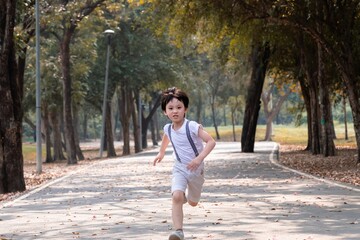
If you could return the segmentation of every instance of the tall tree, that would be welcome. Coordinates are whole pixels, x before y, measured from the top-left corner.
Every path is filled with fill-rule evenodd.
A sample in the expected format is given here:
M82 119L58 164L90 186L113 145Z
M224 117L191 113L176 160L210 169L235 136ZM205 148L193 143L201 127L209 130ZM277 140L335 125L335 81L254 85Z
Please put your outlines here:
M360 93L357 79L360 74L358 66L359 62L359 25L358 16L360 4L358 0L348 1L310 1L306 0L294 1L290 0L282 1L275 0L271 1L266 0L254 1L216 1L206 2L198 0L176 1L156 1L152 0L158 17L168 24L159 29L168 29L170 33L177 36L176 42L181 43L184 35L194 34L203 36L200 42L205 45L214 40L219 41L226 36L237 34L241 36L251 36L247 42L252 42L251 39L259 41L264 39L273 44L268 36L279 32L279 26L288 26L292 35L296 31L309 37L315 45L319 44L325 56L321 59L331 59L337 68L347 90L354 121L354 126L358 150L358 159L360 163ZM319 84L322 66L316 62L314 66L319 66L315 70L316 75L307 75L309 86L309 104L311 112L309 126L312 134L311 149L315 154L322 152L321 146L326 144L332 153L333 145L328 137L322 137L322 133L331 134L326 131L321 131L320 114L330 116L331 114L325 113L325 109L330 109L329 103L326 99L327 94L323 92L319 95ZM321 110L319 104L319 96L321 96L321 104L328 104ZM230 45L234 45L234 41L230 41ZM247 119L246 123L254 122ZM323 125L330 129L330 125ZM245 34L250 31L254 34ZM323 119L330 123L331 121Z
M359 44L358 36L359 32L359 26L358 15L360 4L358 0L348 1L309 1L304 0L300 1L283 2L275 1L271 1L265 4L271 4L273 11L267 11L269 8L263 8L253 12L253 16L258 19L266 20L269 22L292 27L301 31L309 36L313 40L315 44L319 44L323 50L331 59L336 66L347 90L350 104L352 110L355 134L358 152L358 162L360 162L360 107L359 90L357 78L360 75L358 66L359 52L357 47Z
M179 58L175 53L174 47L170 45L160 36L155 36L142 21L148 15L142 16L143 12L141 8L131 8L125 4L124 10L120 12L122 19L117 26L122 30L114 34L112 48L111 69L109 75L109 80L113 90L109 95L113 94L115 89L118 89L118 96L123 102L119 105L120 119L122 126L124 141L123 154L129 154L130 126L130 118L133 118L133 127L135 133L139 130L139 121L134 121L139 112L139 97L141 94L143 104L154 99L150 96L159 85L163 86L167 83L175 82L178 78L176 72L179 64L174 64ZM146 138L149 124L159 105L156 100L147 116L142 115L142 122L141 127L143 139L141 139L142 143L142 147L147 147L147 142ZM140 132L134 138L136 151L141 151L140 146ZM136 101L136 106L132 104ZM94 69L96 73L99 72ZM90 78L97 78L93 76Z
M250 81L246 98L245 110L244 117L243 125L243 129L241 137L241 146L242 152L253 152L254 150L256 129L260 107L261 101L260 103L262 89L263 87L266 72L270 56L270 48L269 43L258 43L253 45L253 52L251 56L252 69L252 73Z
M232 96L228 98L228 104L230 107L231 120L232 126L233 140L234 142L237 141L236 135L235 128L237 121L237 113L241 107L243 101L241 96L240 95L238 96Z
M16 60L16 44L14 36L17 0L0 0L1 7L0 12L0 95L2 99L0 110L0 193L12 192L25 190L25 184L23 172L22 140L21 139L23 111L21 102L22 102L23 83L21 78L19 78L19 66Z
M69 4L72 2L66 1L61 1L60 6L61 4L62 22L61 32L52 32L58 38L60 49L60 56L61 72L63 87L64 126L66 141L66 148L68 164L77 164L75 135L72 111L72 79L70 69L71 65L70 56L70 50L71 42L81 21L103 3L106 0L97 0L95 1L86 1L85 3Z
M270 78L267 79L269 79L268 88L264 89L261 95L261 99L264 107L264 111L266 120L266 128L264 140L266 141L270 141L272 140L272 136L271 136L273 131L272 126L272 124L276 115L280 112L280 109L283 104L292 91L289 85L282 84L284 88L283 91L279 91L279 95L275 98L274 91L273 91L276 87L275 83L275 79L270 80Z
M41 77L41 90L42 118L42 122L48 126L42 129L51 131L51 139L44 137L47 151L46 162L65 159L62 148L61 130L59 122L59 112L62 112L62 87L60 79L61 79L60 68L58 62L58 46L56 40L50 37L48 33L42 31L41 38L41 56L40 61ZM33 40L29 44L29 50L27 56L27 62L25 74L25 80L24 82L26 91L24 93L24 99L23 104L25 116L31 116L35 111L35 89L35 76L36 68L35 70L36 53ZM53 149L53 155L51 160L48 153L51 146ZM47 123L47 118L50 121Z
M266 33L267 28L263 25L261 21L252 21L254 12L256 8L264 5L257 1L252 3L245 1L214 1L206 2L198 0L189 0L187 1L151 1L157 14L156 17L167 23L157 28L158 31L167 30L171 35L175 36L174 41L180 46L186 37L191 35L198 40L199 46L199 50L205 51L208 45L219 47L219 44L212 44L218 42L228 42L227 48L234 49L232 48L241 49L244 56L246 54L251 55L251 61L253 67L251 77L248 86L249 87L247 99L242 136L242 150L246 152L253 151L260 100L263 83L266 70L270 55L270 49L269 42L261 36ZM254 57L265 58L255 60ZM227 61L221 61L223 65Z

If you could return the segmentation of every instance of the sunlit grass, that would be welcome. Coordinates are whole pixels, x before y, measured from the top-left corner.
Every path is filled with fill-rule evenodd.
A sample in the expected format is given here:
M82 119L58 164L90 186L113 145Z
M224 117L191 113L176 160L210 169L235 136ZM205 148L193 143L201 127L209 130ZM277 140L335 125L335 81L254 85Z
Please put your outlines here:
M272 140L279 143L283 145L286 144L303 145L307 145L307 126L302 126L298 127L290 125L274 125L273 128ZM344 125L336 124L335 130L337 137L335 141L335 146L345 146L356 147L355 135L354 132L353 127L350 123L348 126L348 132L349 140L344 140L345 133L345 129ZM36 143L23 143L23 155L25 161L35 162L36 158ZM233 133L232 126L219 126L218 129L220 137L220 141L233 141ZM264 140L266 127L265 125L258 125L257 127L255 140L260 141ZM241 136L242 126L235 126L235 137L237 142L241 142ZM216 136L214 127L206 127L205 130L216 139ZM43 145L42 150L42 157L45 158L45 148Z
M281 144L307 145L308 136L307 131L307 126L279 125L273 125L272 140ZM352 146L356 146L354 130L351 124L348 125L348 132L349 140L345 140L345 128L343 124L337 124L335 127L336 136L335 145L338 146L343 145ZM233 137L232 126L219 126L218 129L220 137L220 141L233 141ZM257 127L255 141L261 141L265 139L266 125L258 125ZM235 133L236 141L240 141L242 128L241 126L235 126ZM216 139L216 136L214 127L205 127L206 131Z
M304 127L299 127L279 125L274 125L273 128L272 140L280 143L297 144L307 143L307 129ZM220 141L233 141L233 133L232 126L219 126L218 129L220 137ZM264 140L266 131L266 125L258 125L256 131L255 141L260 141ZM242 127L237 125L235 128L235 135L236 141L240 141L241 137ZM207 127L206 130L210 135L216 138L216 135L214 127Z
M23 147L22 148L24 161L29 162L30 162L34 163L36 159L36 143L23 143ZM42 155L43 159L45 155L45 150L43 146L42 148Z

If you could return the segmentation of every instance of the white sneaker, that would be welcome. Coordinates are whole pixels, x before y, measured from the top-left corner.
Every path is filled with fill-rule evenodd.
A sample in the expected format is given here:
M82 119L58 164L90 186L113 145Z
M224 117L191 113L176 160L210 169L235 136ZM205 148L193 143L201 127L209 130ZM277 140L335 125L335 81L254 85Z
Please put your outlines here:
M172 233L169 237L169 240L184 240L184 234L182 230L176 230L176 231Z

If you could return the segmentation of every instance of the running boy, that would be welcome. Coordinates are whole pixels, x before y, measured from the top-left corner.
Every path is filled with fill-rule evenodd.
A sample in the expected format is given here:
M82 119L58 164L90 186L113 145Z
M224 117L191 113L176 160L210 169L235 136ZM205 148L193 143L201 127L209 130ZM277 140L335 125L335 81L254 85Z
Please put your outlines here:
M167 145L171 142L174 150L173 155L174 161L171 192L172 192L172 219L174 232L169 236L169 240L184 240L183 225L183 204L187 202L192 206L196 206L200 200L201 192L204 181L204 159L212 150L215 146L215 140L205 131L201 125L194 121L190 121L185 118L189 103L189 99L186 93L174 87L163 92L161 103L161 107L165 115L173 122L164 126L164 133L159 153L154 160L154 166L163 159ZM189 191L187 197L185 196L186 188ZM203 142L206 143L204 147Z

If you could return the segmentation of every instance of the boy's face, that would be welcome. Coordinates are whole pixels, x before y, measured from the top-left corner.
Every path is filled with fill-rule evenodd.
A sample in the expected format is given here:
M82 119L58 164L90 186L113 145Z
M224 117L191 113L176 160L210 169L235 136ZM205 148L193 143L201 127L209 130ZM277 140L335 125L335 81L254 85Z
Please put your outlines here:
M182 123L182 122L185 117L187 110L184 105L183 102L179 101L177 98L173 98L172 100L167 103L166 108L164 113L172 122L177 123Z

